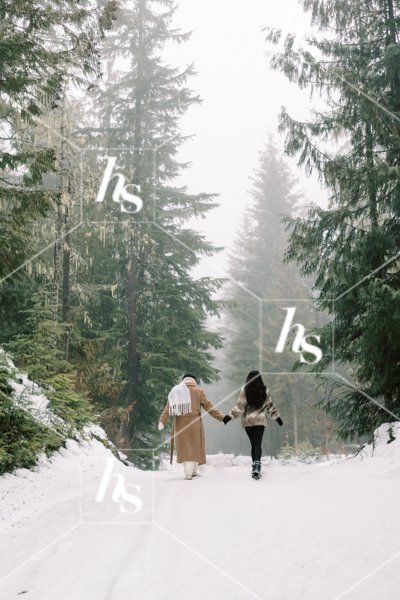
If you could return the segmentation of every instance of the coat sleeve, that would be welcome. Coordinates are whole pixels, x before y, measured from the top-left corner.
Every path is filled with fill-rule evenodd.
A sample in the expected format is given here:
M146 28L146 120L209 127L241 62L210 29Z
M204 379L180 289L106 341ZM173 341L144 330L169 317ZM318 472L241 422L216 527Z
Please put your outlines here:
M159 420L163 425L165 425L169 417L169 403L168 400L165 408Z
M228 414L233 419L235 419L241 415L245 410L247 402L245 394L244 388L242 388L239 395L238 399L235 405Z
M216 409L208 399L203 389L201 392L200 400L200 404L208 414L214 418L220 421L222 421L224 417L224 415L217 409Z
M267 393L266 410L271 418L275 420L279 417L279 413L272 399L269 389L267 387Z

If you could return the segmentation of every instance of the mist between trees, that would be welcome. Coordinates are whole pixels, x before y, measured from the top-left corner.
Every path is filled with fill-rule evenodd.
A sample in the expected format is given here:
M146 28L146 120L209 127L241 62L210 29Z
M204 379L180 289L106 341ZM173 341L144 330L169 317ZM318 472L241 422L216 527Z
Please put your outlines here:
M399 185L399 6L391 0L352 3L301 2L321 34L295 45L293 35L286 36L282 53L272 53L270 65L301 87L320 92L329 107L307 123L294 121L283 107L280 117L280 133L285 135L285 154L299 157L299 167L317 174L330 194L330 206L325 211L295 192L296 180L272 135L268 136L252 178L250 198L243 191L244 207L226 277L193 279L192 272L201 259L220 251L187 224L190 219L207 215L217 206L216 194L192 193L174 183L188 165L178 162L178 149L187 139L179 129L179 118L201 99L189 86L195 67L179 70L163 62L163 49L170 41L183 45L190 35L174 29L174 3L139 0L119 6L114 1L89 5L65 0L50 12L37 2L0 2L2 24L0 50L5 62L0 87L1 152L0 225L0 344L34 382L55 394L78 429L90 417L98 420L117 447L153 448L162 440L156 426L169 391L185 370L195 372L213 403L223 411L232 407L250 369L259 368L286 425L282 428L270 427L264 442L267 454L276 455L282 446L307 440L324 451L337 451L344 442L370 440L379 424L396 420L399 407L399 282L398 268L400 192ZM282 353L275 352L288 307L296 307L295 323L301 323L308 336L319 336L322 359L293 352L293 328ZM247 452L247 444L234 423L223 429L207 422L210 451ZM10 404L0 416L1 443L7 451ZM281 32L268 29L265 41L279 43ZM340 140L340 150L327 151L325 141ZM138 464L146 465L146 453L136 452ZM109 185L101 188L110 159ZM130 68L119 71L121 57Z

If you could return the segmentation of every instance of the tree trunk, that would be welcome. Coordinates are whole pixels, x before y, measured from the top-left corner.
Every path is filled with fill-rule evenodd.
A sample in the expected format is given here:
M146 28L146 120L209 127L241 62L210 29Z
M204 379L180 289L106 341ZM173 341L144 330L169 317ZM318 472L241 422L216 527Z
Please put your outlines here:
M138 251L139 247L138 241L139 229L132 224L129 245L129 255L127 289L128 352L128 380L126 402L126 406L132 406L126 427L127 443L132 441L137 401L138 387L138 372L139 364L136 310L137 310ZM142 146L142 93L140 87L136 94L135 103L134 141L135 155L135 185L141 185L141 159L140 150ZM139 3L138 18L138 53L137 74L139 82L143 74L142 64L144 51L143 44L142 3Z
M293 427L294 443L294 447L297 447L298 441L298 434L297 413L297 390L294 390L293 393L292 405L293 409Z
M366 123L366 154L368 170L368 184L370 217L371 221L372 228L378 228L378 217L376 201L376 178L373 176L372 171L374 167L373 152L373 135L371 125L368 123Z
M326 412L324 416L325 434L325 448L326 454L330 454L330 448L328 432L328 424L326 414Z
M137 255L136 230L131 233L129 244L129 261L128 268L127 291L128 325L128 380L126 402L126 406L135 406L137 402L138 382L138 366L139 362L138 358L136 310L137 288ZM130 438L132 436L134 417L135 411L132 409L127 427L127 433Z
M62 242L61 238L62 230L62 220L63 222L61 198L58 203L56 222L56 229L55 234L56 238L54 246L54 269L52 295L52 306L51 319L54 325L52 337L53 335L52 345L55 350L57 346L57 325L58 317L59 295L61 271L61 252Z
M66 205L65 216L65 228L67 232L64 239L63 250L63 322L65 326L63 335L61 348L62 352L62 358L67 361L69 352L70 324L70 253L71 235L69 232L70 223L69 218L69 207Z
M57 324L58 318L59 296L61 277L61 258L62 244L63 214L64 182L65 152L64 129L64 120L65 98L64 96L62 107L60 131L61 135L61 141L58 164L58 190L60 194L57 205L57 209L54 254L54 270L52 296L52 308L51 319L54 323L53 336L53 346L55 350L57 346Z
M396 24L394 19L393 0L388 0L388 4L389 26L389 43L392 44L396 44Z
M388 44L397 44L396 35L396 23L394 15L393 0L388 0L388 36L387 38ZM398 71L393 72L390 77L391 81L391 93L392 97L395 101L395 105L393 106L392 110L397 111L399 108L399 89L400 85Z

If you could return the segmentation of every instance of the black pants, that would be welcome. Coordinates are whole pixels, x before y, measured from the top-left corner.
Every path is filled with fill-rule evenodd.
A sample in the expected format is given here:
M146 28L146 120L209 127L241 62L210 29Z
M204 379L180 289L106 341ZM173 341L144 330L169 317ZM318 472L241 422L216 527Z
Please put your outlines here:
M262 425L257 425L253 426L245 427L246 432L250 440L251 444L251 454L253 462L261 460L262 450L261 445L265 427Z

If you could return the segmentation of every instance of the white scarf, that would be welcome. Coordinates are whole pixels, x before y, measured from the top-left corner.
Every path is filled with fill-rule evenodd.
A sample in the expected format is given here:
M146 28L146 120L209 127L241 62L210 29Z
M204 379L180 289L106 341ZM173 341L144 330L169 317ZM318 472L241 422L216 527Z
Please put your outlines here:
M190 392L185 382L195 382L194 378L187 377L179 384L173 387L168 396L169 406L169 411L170 415L176 415L178 416L188 414L192 412L191 401L191 397Z

